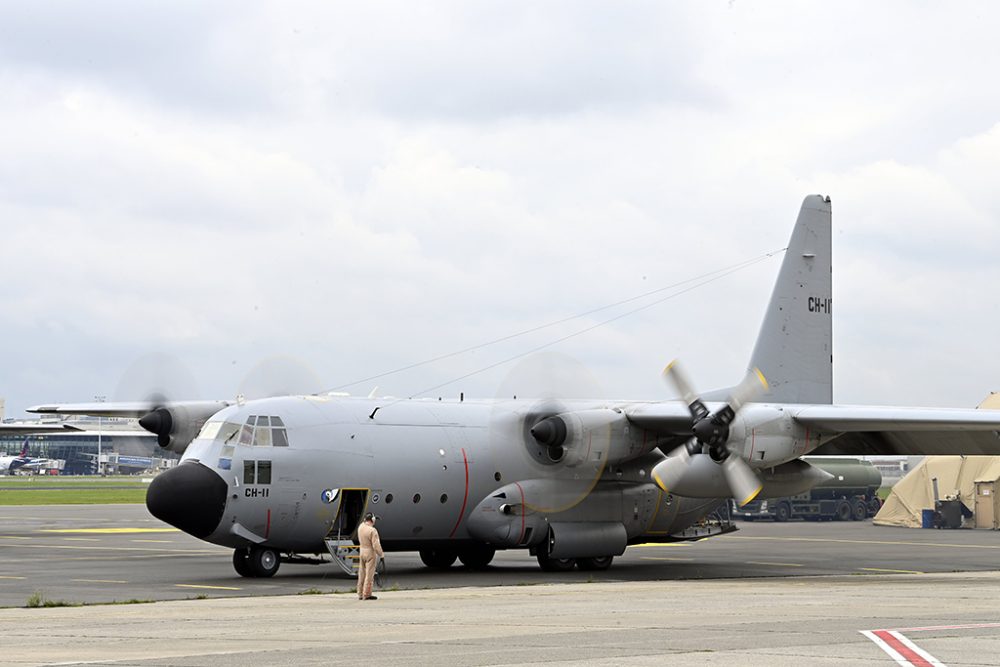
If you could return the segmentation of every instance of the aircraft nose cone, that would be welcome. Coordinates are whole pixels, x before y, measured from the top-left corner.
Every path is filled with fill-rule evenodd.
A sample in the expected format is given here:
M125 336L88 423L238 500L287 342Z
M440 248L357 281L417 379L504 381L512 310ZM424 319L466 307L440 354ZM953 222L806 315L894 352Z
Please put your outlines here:
M219 525L226 505L227 484L217 473L199 463L190 461L163 472L154 478L147 491L146 502L147 508L153 516L194 536L204 538L211 534Z

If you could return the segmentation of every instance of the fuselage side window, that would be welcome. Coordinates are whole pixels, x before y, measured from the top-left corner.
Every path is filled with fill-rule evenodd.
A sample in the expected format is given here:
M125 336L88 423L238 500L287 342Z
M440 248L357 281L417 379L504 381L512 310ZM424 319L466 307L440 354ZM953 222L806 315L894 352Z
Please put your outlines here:
M271 461L262 461L257 461L257 484L271 484Z
M250 485L255 483L255 461L244 461L244 471L243 475L244 479L243 481L245 485Z

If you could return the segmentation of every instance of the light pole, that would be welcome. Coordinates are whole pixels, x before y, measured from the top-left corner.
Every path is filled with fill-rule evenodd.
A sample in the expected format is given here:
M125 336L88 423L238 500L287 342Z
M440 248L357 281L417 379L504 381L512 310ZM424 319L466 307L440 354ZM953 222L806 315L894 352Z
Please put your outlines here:
M102 451L102 429L103 422L102 417L100 414L98 417L99 422L97 456L97 468L99 476L104 476L103 467L101 463ZM106 396L102 395L95 395L94 397L96 401L102 403L106 401Z

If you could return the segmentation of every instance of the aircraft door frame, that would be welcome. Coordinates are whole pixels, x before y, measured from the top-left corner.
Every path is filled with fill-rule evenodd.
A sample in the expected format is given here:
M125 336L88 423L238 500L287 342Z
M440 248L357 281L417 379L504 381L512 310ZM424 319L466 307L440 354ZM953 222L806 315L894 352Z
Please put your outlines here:
M371 498L371 489L358 487L337 488L337 507L334 513L328 533L328 538L339 537L343 539L356 540L357 530L365 513L368 509ZM350 494L352 506L347 509L354 517L342 514L345 510L345 500Z

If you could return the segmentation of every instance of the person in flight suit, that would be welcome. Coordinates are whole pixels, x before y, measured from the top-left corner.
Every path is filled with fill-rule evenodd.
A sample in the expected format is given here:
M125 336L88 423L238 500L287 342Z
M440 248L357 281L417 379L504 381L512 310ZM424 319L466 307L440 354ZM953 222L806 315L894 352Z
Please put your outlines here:
M358 527L358 536L360 547L360 556L357 589L359 600L375 600L378 598L371 594L376 567L378 560L383 558L384 554L381 546L378 531L374 526L376 518L372 513L367 513L364 517L363 523Z

